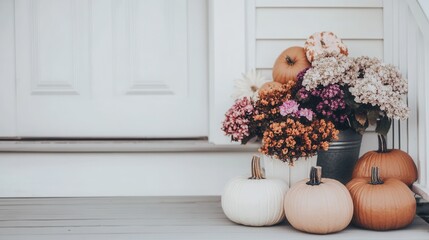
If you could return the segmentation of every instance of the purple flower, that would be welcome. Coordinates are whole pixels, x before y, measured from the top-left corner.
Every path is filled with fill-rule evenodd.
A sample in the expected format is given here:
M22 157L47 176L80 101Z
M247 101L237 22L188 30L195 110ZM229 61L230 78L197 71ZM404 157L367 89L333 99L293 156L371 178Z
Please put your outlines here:
M309 68L310 67L306 68L301 71L297 74L297 79L298 81L302 81L306 73Z
M300 88L302 89L298 90L297 95L298 100L300 101L304 101L308 100L310 96L310 92L305 89L306 88Z
M302 86L296 93L296 98L303 108L308 108L312 110L314 114L320 117L342 124L347 120L346 111L347 113L347 105L345 101L345 93L339 84L332 84L325 86L320 86L317 88L311 90L307 90Z
M295 114L295 116L298 112L298 109L299 105L296 101L292 100L287 100L289 101L285 101L279 108L280 108L280 113L283 117L284 116L291 114Z
M300 109L298 113L300 117L305 117L310 121L312 121L315 114L311 109L305 108L301 108L303 109Z

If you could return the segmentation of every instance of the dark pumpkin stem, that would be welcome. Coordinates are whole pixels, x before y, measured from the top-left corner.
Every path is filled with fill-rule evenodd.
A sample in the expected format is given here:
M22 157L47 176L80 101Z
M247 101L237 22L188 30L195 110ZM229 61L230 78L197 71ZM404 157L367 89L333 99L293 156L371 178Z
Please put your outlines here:
M286 55L285 61L286 59L286 63L290 66L292 66L296 63L295 62L291 57L287 56Z
M383 153L384 153L388 152L387 145L387 143L386 136L382 134L378 134L378 143L379 149L378 147L378 152Z
M311 186L320 185L321 183L322 168L319 166L315 166L317 167L312 167L310 171L310 179L306 184Z
M252 176L248 178L250 179L265 179L262 172L260 164L260 157L255 155L252 158L251 168L251 172Z
M383 184L384 182L380 179L379 174L379 168L377 167L372 167L371 170L371 179L370 184L375 185Z

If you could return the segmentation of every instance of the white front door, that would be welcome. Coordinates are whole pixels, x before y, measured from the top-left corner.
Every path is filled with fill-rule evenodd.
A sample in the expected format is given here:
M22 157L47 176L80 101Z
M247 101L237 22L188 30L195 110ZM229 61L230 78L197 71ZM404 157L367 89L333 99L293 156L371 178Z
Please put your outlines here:
M16 135L24 137L193 137L207 136L207 63L206 2L199 0L15 0L16 93Z

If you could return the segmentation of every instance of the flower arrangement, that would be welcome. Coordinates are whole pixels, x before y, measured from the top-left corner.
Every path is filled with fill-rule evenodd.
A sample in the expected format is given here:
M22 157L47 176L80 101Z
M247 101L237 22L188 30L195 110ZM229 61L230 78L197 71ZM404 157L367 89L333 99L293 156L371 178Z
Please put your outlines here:
M253 101L248 97L244 97L236 100L232 107L226 113L222 128L225 134L230 136L232 141L236 141L244 144L254 137L262 139L262 147L258 150L262 153L292 164L298 157L310 157L315 155L319 149L327 150L329 146L329 142L337 138L338 131L332 122L321 119L316 119L315 114L311 109L300 107L298 103L292 99L286 87L264 91L259 91L259 100Z
M336 140L339 130L352 129L362 134L369 125L377 125L376 130L380 135L385 136L389 130L392 119L407 119L409 109L403 99L407 91L407 81L401 75L397 68L392 65L383 63L378 59L365 56L354 58L348 56L348 49L341 40L335 34L327 32L313 34L307 41L304 48L310 67L305 66L298 74L287 82L294 81L293 87L282 85L277 82L280 86L272 84L265 88L261 76L253 71L236 84L237 99L235 103L226 113L222 129L226 135L230 136L232 141L237 141L243 144L254 138L262 140L260 152L291 164L300 157L310 157L314 155L320 150L328 150L330 141ZM247 89L240 89L243 85Z
M409 109L403 99L407 91L407 82L401 75L397 68L392 65L383 63L378 59L365 56L353 58L337 53L326 53L316 57L312 63L312 67L303 71L299 76L297 87L295 96L300 103L314 108L319 117L325 118L333 121L338 129L344 129L351 128L360 133L364 132L369 125L377 125L376 131L382 135L386 135L390 126L391 119L407 119Z

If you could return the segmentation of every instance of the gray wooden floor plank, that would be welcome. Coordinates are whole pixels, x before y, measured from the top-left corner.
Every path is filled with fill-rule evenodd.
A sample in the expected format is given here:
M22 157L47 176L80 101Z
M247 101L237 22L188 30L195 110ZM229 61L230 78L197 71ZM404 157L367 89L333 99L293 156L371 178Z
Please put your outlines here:
M271 227L256 228L237 225L227 220L222 211L219 197L115 197L111 198L38 198L0 199L0 240L52 240L71 240L78 239L105 240L116 239L120 240L149 239L254 239L394 239L424 239L429 240L429 225L417 216L412 225L402 230L383 232L379 232L364 230L351 226L342 232L325 236L307 234L295 230L286 223Z

